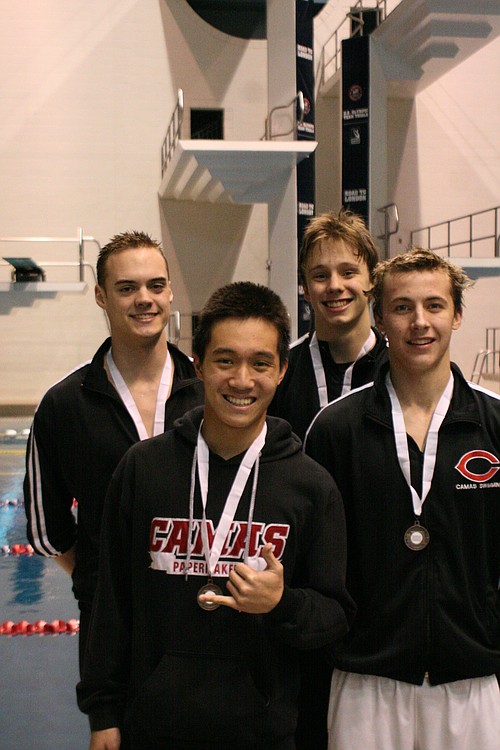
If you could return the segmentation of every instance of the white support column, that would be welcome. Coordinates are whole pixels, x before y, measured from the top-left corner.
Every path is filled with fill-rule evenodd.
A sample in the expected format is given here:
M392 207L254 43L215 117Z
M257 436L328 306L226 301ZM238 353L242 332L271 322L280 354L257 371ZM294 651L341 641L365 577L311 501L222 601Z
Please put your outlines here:
M297 209L296 186L296 166L290 168L288 179L282 175L276 182L277 186L275 198L268 203L268 213L269 263L270 261L269 285L279 294L286 305L290 314L292 326L292 337L296 338L297 328ZM267 0L268 79L268 112L275 107L288 104L296 94L296 63L295 0ZM295 107L273 118L273 132L289 131L295 117ZM293 140L293 133L284 140Z
M296 44L295 15L295 0L267 0L267 31L268 53L268 111L277 106L286 105L296 94ZM286 114L277 113L275 116L276 128L273 127L274 132L280 132L291 128L285 126L291 123L290 113ZM293 140L293 134L287 136L286 140Z
M297 337L297 227L296 204L297 199L296 178L296 167L291 169L287 182L284 177L279 183L274 200L270 201L268 205L268 226L270 267L269 280L269 286L278 293L289 311L292 328L292 340Z

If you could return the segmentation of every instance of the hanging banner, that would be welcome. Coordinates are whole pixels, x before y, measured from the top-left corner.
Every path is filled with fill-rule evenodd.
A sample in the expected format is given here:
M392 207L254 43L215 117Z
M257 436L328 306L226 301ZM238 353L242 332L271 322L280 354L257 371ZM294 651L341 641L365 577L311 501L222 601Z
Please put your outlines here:
M313 55L313 30L314 4L313 0L296 0L296 70L297 92L302 92L304 103L304 115L303 122L299 124L299 105L297 102L297 140L315 140L314 64ZM315 161L314 154L297 164L297 258L299 252L305 227L308 221L315 214ZM299 277L298 282L298 336L302 335L308 331L310 326L310 309L304 299Z
M304 115L303 122L297 126L297 136L299 140L307 139L315 141L315 113L314 90L313 43L313 9L314 3L310 0L296 0L296 70L297 92L302 91L304 102ZM300 111L297 106L297 117Z
M361 215L369 224L369 36L350 38L342 42L342 205Z

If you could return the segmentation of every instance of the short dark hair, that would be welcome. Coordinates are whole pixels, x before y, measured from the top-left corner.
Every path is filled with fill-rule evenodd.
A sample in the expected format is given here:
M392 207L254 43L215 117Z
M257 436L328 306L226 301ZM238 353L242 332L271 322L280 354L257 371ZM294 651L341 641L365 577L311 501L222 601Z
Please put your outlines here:
M370 279L372 278L374 269L380 259L379 253L373 237L369 231L362 217L342 207L338 213L326 212L310 219L303 234L299 258L299 267L302 283L307 283L306 274L306 263L318 243L324 240L343 240L352 246L360 259L364 261L368 268Z
M380 263L375 270L374 277L374 284L371 294L373 302L373 310L375 315L382 318L382 303L385 279L390 274L407 273L417 271L426 271L443 270L447 275L450 281L450 290L454 305L454 312L462 312L463 306L463 292L474 283L461 268L451 263L431 250L418 247L413 247L406 251Z
M99 286L103 287L105 283L107 259L112 255L129 249L133 249L143 247L150 247L156 249L164 258L167 270L167 276L169 276L168 262L160 243L150 237L147 233L139 231L130 231L113 236L105 246L100 250L97 261L97 282Z
M210 342L212 328L217 323L223 320L233 318L244 320L251 318L263 319L275 326L278 334L278 352L281 367L287 361L290 342L290 320L287 310L280 297L268 287L246 281L231 283L216 290L208 300L200 314L193 340L193 352L203 361L207 347Z

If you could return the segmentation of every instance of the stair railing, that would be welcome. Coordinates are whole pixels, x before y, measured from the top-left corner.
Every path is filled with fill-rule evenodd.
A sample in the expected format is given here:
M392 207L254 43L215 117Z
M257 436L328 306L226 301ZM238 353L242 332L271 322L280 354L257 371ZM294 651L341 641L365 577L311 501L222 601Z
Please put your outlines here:
M178 89L177 101L167 129L166 135L162 144L161 151L161 171L162 179L172 156L173 152L181 134L181 129L184 116L184 98L183 89Z

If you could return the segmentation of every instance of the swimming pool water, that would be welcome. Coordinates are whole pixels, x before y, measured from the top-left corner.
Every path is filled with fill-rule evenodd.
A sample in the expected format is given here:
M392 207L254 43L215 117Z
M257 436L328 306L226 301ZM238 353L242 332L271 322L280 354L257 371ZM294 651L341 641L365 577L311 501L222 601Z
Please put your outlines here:
M66 634L50 635L32 635L0 636L0 750L83 750L88 747L89 733L86 717L77 710L75 695L75 686L78 680L78 636ZM26 438L21 432L28 428L31 420L27 418L0 418L0 551L0 598L0 624L9 621L18 622L25 620L29 622L78 619L78 608L71 591L71 580L53 560L37 556L6 554L6 550L16 544L27 544L25 511L22 499Z

